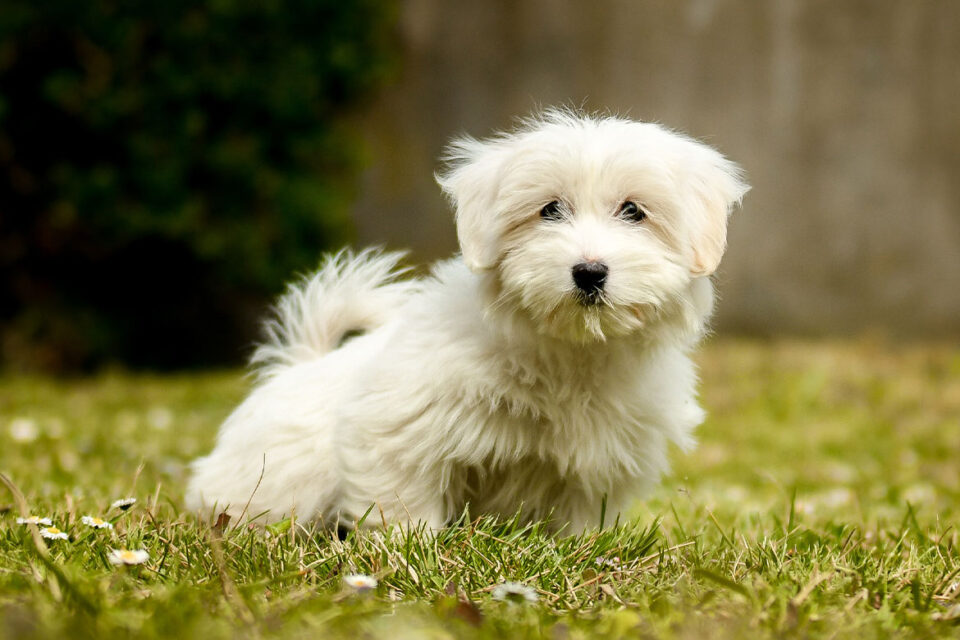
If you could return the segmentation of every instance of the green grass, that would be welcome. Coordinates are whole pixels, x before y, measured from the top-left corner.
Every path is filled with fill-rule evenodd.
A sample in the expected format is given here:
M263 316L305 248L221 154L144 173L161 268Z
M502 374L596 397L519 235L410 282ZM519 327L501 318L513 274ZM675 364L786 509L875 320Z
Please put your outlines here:
M15 521L19 509L12 494L0 485L0 637L158 637L203 638L266 637L389 638L796 637L800 638L959 637L960 627L960 348L941 345L894 346L880 342L826 343L715 341L701 352L703 400L710 413L693 455L674 454L674 473L618 527L584 535L551 537L540 527L479 520L436 534L369 531L343 540L296 526L251 528L232 521L222 532L181 511L187 461L209 448L219 422L245 393L247 382L238 372L169 377L110 374L74 381L9 377L0 380L0 469L22 491L32 513L51 517L72 539L42 542ZM534 605L496 601L491 589L505 579L535 588L540 601ZM151 560L139 567L113 568L106 556L112 547L147 549ZM341 580L349 572L376 576L380 586L366 594L354 593ZM79 522L84 514L109 516L115 530L91 530ZM113 500L130 495L139 500L128 512L107 510ZM32 424L36 439L21 441Z

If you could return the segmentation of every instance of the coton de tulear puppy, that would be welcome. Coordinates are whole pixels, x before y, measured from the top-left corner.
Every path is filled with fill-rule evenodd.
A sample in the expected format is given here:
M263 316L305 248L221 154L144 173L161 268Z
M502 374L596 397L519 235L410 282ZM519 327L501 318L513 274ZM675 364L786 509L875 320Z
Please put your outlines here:
M374 507L369 523L392 522L442 527L469 506L470 513L545 518L568 532L598 525L605 501L608 520L657 482L668 466L668 443L688 448L704 413L696 401L696 372L687 354L703 335L713 307L712 275L725 249L727 216L748 189L737 166L709 147L657 125L618 118L552 111L525 122L518 130L483 141L465 137L451 143L439 183L454 204L462 256L436 264L429 278L401 280L400 254L367 251L330 256L316 274L289 288L254 360L262 369L257 387L223 424L213 453L195 462L186 500L189 509L264 516L269 522L290 515L349 526Z

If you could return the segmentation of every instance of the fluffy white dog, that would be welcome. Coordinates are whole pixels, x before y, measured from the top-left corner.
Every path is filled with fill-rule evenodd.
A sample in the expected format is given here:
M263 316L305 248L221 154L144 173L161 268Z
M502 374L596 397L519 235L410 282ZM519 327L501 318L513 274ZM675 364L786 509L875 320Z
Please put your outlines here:
M470 512L552 519L554 527L574 531L599 524L605 499L609 519L657 481L667 468L667 445L692 446L692 431L705 415L696 402L696 372L687 354L704 333L713 305L712 274L724 253L728 215L747 190L737 166L707 146L654 124L552 111L524 123L518 130L483 141L465 137L452 142L438 182L455 205L461 257L436 264L429 278L400 280L399 254L370 251L329 257L318 273L289 288L254 360L262 366L259 385L223 424L213 453L195 462L186 500L189 509L263 516L271 521L291 514L349 526L375 505L368 523L386 521L441 527L469 506Z

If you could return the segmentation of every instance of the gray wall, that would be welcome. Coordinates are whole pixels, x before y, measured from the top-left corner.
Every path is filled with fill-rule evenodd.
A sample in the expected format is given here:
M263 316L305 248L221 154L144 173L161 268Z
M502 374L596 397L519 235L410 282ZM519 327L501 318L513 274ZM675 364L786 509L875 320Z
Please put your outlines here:
M541 105L578 104L665 123L709 142L745 167L754 188L730 224L729 249L718 278L722 298L717 323L720 332L852 333L878 328L897 335L960 335L960 1L722 0L475 1L407 0L402 6L400 28L405 56L397 78L361 118L368 137L369 164L357 213L361 242L413 248L415 259L428 260L456 250L452 217L431 177L445 139L462 131L482 136Z

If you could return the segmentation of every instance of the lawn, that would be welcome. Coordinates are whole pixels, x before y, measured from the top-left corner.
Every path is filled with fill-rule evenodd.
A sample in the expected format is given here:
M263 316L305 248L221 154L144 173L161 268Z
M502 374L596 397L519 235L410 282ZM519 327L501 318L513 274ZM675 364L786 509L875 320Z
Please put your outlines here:
M433 536L417 530L406 535L376 529L341 539L287 522L267 529L236 523L203 524L180 508L188 460L210 449L217 426L249 385L239 371L154 377L108 372L89 379L61 380L7 376L0 379L0 470L24 496L29 513L49 518L69 539L41 540L38 530L15 522L20 510L13 490L0 485L0 637L167 637L193 638L278 637L369 638L704 638L800 637L805 638L960 637L960 347L942 344L902 345L881 341L821 342L714 340L701 352L702 398L711 415L699 431L700 445L693 454L674 453L674 470L661 487L615 527L577 536L548 536L541 527L468 519ZM140 565L114 566L110 561L113 548L147 550L150 558ZM343 581L350 573L373 576L378 586L364 592ZM102 517L114 527L97 529L82 523L85 515ZM505 596L499 584L506 580L529 589ZM127 511L109 505L126 496L138 500Z

